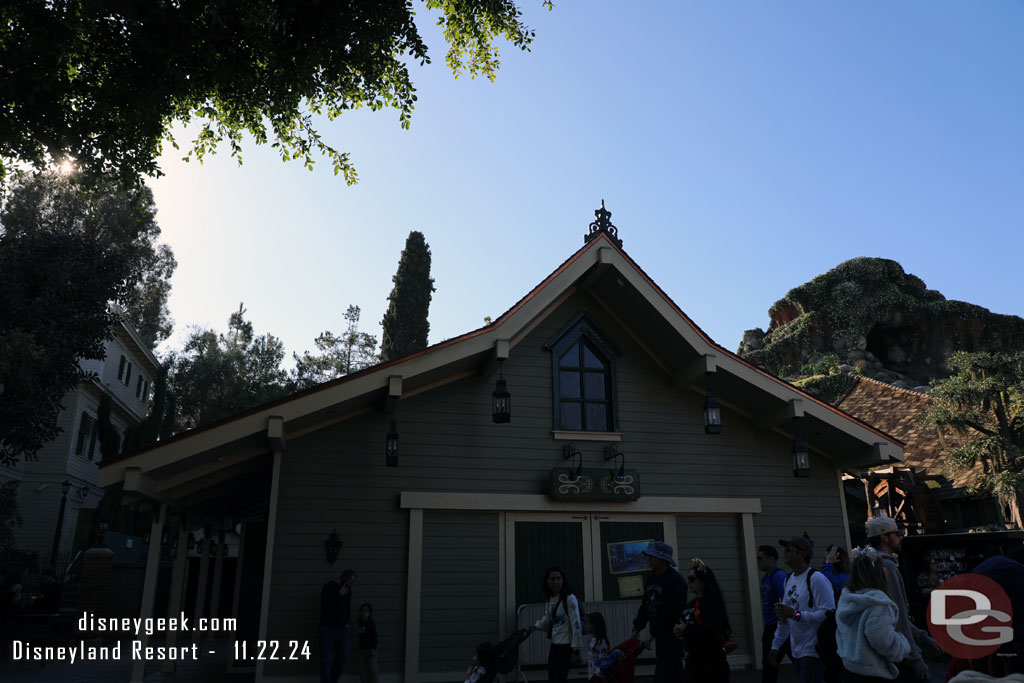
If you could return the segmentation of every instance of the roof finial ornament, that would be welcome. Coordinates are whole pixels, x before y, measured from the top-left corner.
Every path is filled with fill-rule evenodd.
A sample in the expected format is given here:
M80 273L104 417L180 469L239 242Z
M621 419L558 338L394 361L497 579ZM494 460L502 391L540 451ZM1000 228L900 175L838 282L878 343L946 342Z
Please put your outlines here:
M610 222L611 212L606 210L603 198L601 201L601 207L594 212L597 220L593 222L589 225L589 232L585 236L584 240L587 244L601 233L606 233L611 241L621 248L622 246L622 241L618 236L618 229Z

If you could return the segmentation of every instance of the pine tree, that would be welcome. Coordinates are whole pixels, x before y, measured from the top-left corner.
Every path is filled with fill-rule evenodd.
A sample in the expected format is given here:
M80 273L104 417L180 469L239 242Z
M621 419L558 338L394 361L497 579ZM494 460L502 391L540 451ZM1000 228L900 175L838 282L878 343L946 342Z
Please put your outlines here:
M394 286L388 298L390 303L382 322L383 330L381 352L381 361L393 360L426 348L429 330L428 311L434 288L430 272L431 253L423 235L417 231L411 231L400 259L397 271L393 279Z
M376 354L377 337L358 329L361 310L359 306L349 305L343 317L347 324L346 331L339 336L328 330L320 334L314 342L320 354L305 351L302 356L293 354L296 366L292 376L296 388L302 389L362 370L378 363L380 359Z

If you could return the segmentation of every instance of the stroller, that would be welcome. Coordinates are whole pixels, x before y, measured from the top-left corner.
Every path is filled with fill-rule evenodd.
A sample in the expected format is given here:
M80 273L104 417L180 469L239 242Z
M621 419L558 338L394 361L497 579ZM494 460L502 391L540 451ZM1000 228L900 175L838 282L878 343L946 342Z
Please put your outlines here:
M607 656L598 661L597 666L598 672L590 678L589 683L633 683L637 657L648 647L647 641L640 641L635 638L631 638L614 647Z
M480 661L480 650L478 646L478 656L474 658L474 663L467 675L467 681L472 680L476 683L493 683L499 674L507 674L515 671L518 665L519 647L531 633L528 629L520 629L507 638L494 645L487 657L487 661ZM487 671L476 677L472 675L479 665ZM490 643L480 645L489 645Z

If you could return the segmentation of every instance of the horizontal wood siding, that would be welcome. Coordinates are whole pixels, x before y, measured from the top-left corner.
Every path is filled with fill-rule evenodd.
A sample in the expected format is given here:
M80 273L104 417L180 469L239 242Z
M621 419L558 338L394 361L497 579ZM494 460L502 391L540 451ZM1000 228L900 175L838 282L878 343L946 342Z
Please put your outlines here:
M424 515L421 613L420 670L425 672L465 670L478 643L487 640L494 642L498 639L498 568L499 554L498 513L426 511Z
M383 674L402 671L404 654L408 513L397 507L401 491L456 491L535 494L546 493L549 469L563 466L562 443L553 438L550 355L542 346L584 309L623 352L617 359L618 399L622 439L619 445L628 467L639 471L643 496L719 496L760 498L765 513L753 516L759 544L807 530L820 545L844 536L836 475L828 460L812 454L812 477L793 478L789 440L773 432L756 430L746 418L723 408L723 434L710 436L703 433L701 394L674 387L665 372L587 294L575 294L512 349L503 371L513 400L510 424L494 425L489 414L494 377L468 377L399 401L397 424L400 435L399 468L385 468L384 441L389 419L382 411L365 414L289 441L282 466L268 638L315 637L320 586L341 568L352 567L361 574L354 602L372 601L381 638L380 667ZM737 516L709 517L697 525L689 517L678 519L682 553L702 553L725 578L735 633L745 639L742 552ZM456 646L472 654L473 638L437 649L420 642L424 671L451 666ZM334 528L345 544L335 567L324 563L322 543ZM576 441L586 467L603 467L601 442ZM295 670L315 671L312 664L267 666L267 672ZM614 510L628 513L630 504L616 504ZM487 581L497 584L497 567Z

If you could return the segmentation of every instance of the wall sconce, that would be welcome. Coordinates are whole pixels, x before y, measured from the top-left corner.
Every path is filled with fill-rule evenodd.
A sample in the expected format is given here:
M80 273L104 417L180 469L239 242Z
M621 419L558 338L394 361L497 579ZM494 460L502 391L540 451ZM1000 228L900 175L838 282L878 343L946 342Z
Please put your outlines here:
M810 466L809 453L801 436L796 436L794 440L792 452L793 462L793 471L794 477L810 477Z
M563 445L562 450L562 460L569 460L575 458L579 460L573 476L580 477L582 470L582 453L578 451L573 440L568 443Z
M614 475L614 478L619 481L623 480L625 478L624 471L624 453L617 452L617 446L613 443L604 446L604 461L613 460L616 458L621 458L620 467L618 473Z
M714 395L709 391L706 396L705 404L703 409L704 421L705 434L718 434L722 432L721 414L720 407Z
M495 388L492 394L492 419L494 423L506 423L510 422L510 416L511 398L508 390L506 381L503 377L502 368L504 360L499 360L499 377L496 382Z
M82 486L78 491L79 497L84 500L88 496L90 489L88 486Z
M386 466L391 467L398 467L398 457L399 435L397 428L395 419L392 419L386 435Z
M325 558L328 564L334 564L343 545L343 541L340 540L335 530L333 530L324 543Z
M71 480L65 480L61 485L62 496L67 496L71 488L72 484Z

